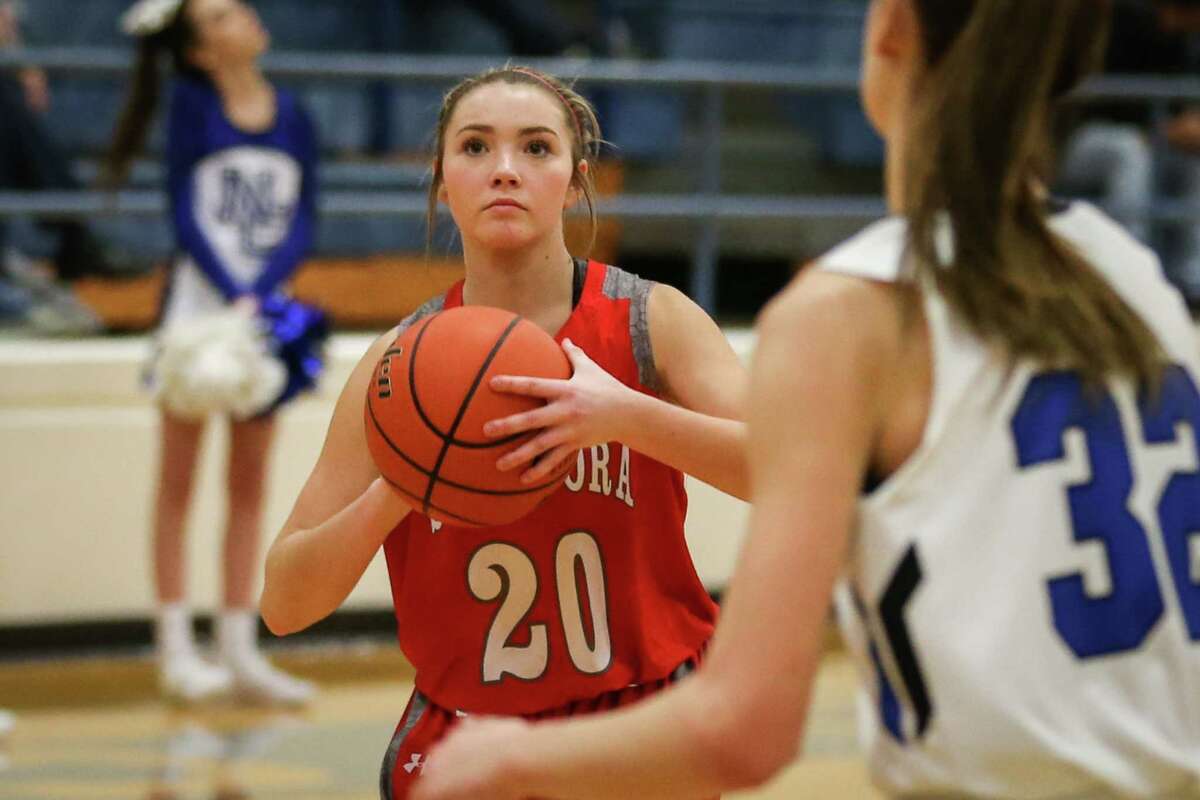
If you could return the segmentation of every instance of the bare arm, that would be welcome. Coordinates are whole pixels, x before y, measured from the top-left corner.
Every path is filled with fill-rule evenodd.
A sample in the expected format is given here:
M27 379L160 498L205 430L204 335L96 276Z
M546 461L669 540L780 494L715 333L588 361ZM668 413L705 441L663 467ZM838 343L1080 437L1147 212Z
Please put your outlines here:
M374 366L395 336L394 331L376 341L354 369L337 402L321 454L284 525L267 554L264 588L260 605L263 618L272 632L281 635L306 628L334 611L350 593L391 531L411 508L380 477L367 448L363 420L363 404Z
M624 711L567 721L532 725L507 721L485 721L464 725L435 751L416 797L420 800L454 800L485 796L503 800L534 796L570 798L695 798L763 783L798 753L834 582L844 560L859 489L871 453L887 392L879 388L896 346L897 313L886 290L852 279L818 273L803 278L764 314L752 375L750 397L750 458L754 507L749 536L732 582L710 657L693 679Z
M529 482L541 481L580 448L615 439L646 455L745 500L749 487L745 456L746 435L743 417L746 371L715 322L683 294L669 286L656 285L647 301L651 344L660 381L670 402L649 396L621 384L570 343L563 344L575 370L571 380L550 380L502 376L493 379L492 388L545 398L547 406L486 425L488 435L499 436L540 428L544 430L529 442L498 461L499 469L514 469L539 459L522 477Z
M717 324L685 294L663 283L654 287L647 304L652 347L659 376L670 404L639 394L629 416L624 442L635 449L741 499L749 498L750 482L746 456L748 441L745 420L746 410L747 372Z

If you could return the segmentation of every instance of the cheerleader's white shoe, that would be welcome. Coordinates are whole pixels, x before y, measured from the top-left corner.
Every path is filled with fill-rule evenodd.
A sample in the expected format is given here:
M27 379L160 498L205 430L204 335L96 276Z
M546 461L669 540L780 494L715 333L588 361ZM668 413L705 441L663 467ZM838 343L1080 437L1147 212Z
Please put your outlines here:
M185 704L199 703L214 700L229 694L233 685L232 675L228 669L210 663L194 653L173 656L164 660L159 667L159 687L163 696L170 701Z
M249 610L227 610L218 617L216 632L219 661L231 674L233 692L236 697L250 703L296 707L308 704L316 694L316 686L312 683L295 677L274 667L263 655L257 646L257 614Z

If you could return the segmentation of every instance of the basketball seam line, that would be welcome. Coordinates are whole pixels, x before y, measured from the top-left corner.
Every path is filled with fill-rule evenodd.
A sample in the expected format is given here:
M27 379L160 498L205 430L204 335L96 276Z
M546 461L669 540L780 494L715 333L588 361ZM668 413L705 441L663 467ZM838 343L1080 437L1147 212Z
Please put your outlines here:
M418 349L423 337L435 318L441 313L431 316L418 332L409 357L409 379L410 395L415 409L427 428L445 443L466 449L491 449L511 443L520 439L527 432L522 432L489 442L471 442L454 439L453 432L447 433L441 431L424 410L416 390L415 365Z
M528 488L515 490L500 490L486 489L472 486L438 476L436 480L449 487L468 492L492 496L517 496L539 491L556 483L562 479L561 475L551 481ZM371 421L376 431L393 452L400 457L416 471L427 478L433 477L433 473L419 464L392 441L380 425L376 416L369 395L367 406ZM570 468L569 464L563 471L563 476ZM415 499L418 495L407 493Z
M460 404L456 417L446 435L452 439L463 419L474 395L482 382L489 366L498 354L504 343L523 319L517 315L508 325L493 345L477 373L468 391ZM443 440L443 447L433 468L425 495L424 505L428 506L436 485L442 464L451 446L449 440ZM415 362L415 351L410 362L410 370ZM421 332L428 330L428 324ZM415 387L410 383L415 392Z
M460 515L438 506L429 503L427 507L438 512L443 521L447 518L452 518L456 520L480 527L490 527L489 523ZM415 501L420 502L419 498L415 495L392 481L383 475L385 481L397 491ZM431 516L427 512L423 512L427 516Z

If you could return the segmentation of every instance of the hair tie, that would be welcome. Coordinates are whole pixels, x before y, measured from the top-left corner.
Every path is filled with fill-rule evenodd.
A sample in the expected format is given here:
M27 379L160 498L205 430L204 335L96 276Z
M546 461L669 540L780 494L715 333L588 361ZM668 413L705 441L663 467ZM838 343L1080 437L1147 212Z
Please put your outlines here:
M179 12L185 0L139 0L122 14L120 22L120 29L128 35L139 37L154 35L165 29Z
M581 121L573 104L569 102L566 96L555 84L542 74L532 69L524 67L513 67L512 72L523 74L534 79L551 90L560 101L570 112L576 131L581 150L586 155L587 150L584 140Z

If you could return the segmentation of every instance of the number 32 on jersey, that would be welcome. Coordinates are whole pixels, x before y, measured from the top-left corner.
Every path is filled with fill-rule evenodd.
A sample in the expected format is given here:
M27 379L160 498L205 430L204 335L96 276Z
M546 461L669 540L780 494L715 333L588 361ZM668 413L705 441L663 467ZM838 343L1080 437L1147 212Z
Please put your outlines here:
M1200 476L1195 459L1200 450L1200 394L1191 376L1180 365L1167 368L1157 398L1141 398L1139 432L1124 431L1119 408L1111 395L1089 393L1076 374L1052 371L1033 378L1011 424L1021 469L1029 469L1066 459L1065 434L1079 430L1085 442L1090 471L1089 481L1065 487L1075 542L1098 541L1105 548L1112 589L1103 597L1090 596L1079 573L1052 577L1047 582L1056 630L1073 653L1082 659L1127 652L1138 648L1165 612L1164 593L1173 590L1190 639L1200 641L1200 579L1195 537L1200 537ZM1180 470L1171 475L1156 500L1156 520L1139 520L1128 507L1135 480L1130 447L1169 445L1187 438L1193 446L1190 470ZM1152 536L1160 540L1169 565L1169 585L1159 580L1154 561Z
M530 641L528 645L512 645L510 640L514 632L526 619L538 595L539 579L533 559L514 544L494 541L477 549L469 561L467 580L471 594L477 601L499 604L486 636L482 666L482 679L484 684L499 683L507 674L524 681L536 680L544 674L550 661L547 623L536 623L529 625ZM597 540L587 531L574 531L562 536L555 549L555 580L561 621L571 662L583 674L599 674L608 669L612 658L603 561ZM590 625L585 624L585 612L590 618ZM586 590L581 597L580 583Z

